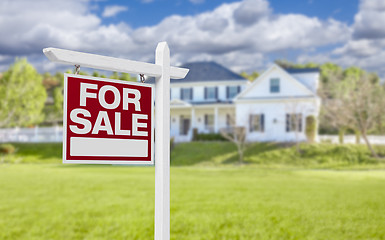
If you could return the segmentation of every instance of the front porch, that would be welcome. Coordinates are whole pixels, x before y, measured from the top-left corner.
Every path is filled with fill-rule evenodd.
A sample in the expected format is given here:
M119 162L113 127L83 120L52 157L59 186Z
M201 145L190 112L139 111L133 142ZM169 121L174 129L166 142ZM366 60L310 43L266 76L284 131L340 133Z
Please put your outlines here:
M170 133L171 137L174 137L174 142L184 142L191 141L193 137L193 129L196 128L199 133L219 133L219 129L230 126L231 124L231 120L234 119L235 113L235 109L233 105L227 104L201 104L203 105L196 104L180 105L175 106L171 105L171 115L170 124L171 129Z

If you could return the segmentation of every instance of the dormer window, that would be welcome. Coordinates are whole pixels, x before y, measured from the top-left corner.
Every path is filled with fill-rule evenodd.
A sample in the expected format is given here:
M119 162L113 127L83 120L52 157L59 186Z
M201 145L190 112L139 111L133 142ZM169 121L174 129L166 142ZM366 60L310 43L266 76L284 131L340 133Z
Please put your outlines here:
M208 100L216 100L218 96L218 88L216 87L205 87L205 99Z
M279 93L280 91L280 79L278 78L274 78L270 79L270 92L273 93Z
M240 86L227 86L226 91L227 99L231 99L235 97L240 91Z
M192 100L192 96L193 94L192 92L192 88L181 88L181 100Z

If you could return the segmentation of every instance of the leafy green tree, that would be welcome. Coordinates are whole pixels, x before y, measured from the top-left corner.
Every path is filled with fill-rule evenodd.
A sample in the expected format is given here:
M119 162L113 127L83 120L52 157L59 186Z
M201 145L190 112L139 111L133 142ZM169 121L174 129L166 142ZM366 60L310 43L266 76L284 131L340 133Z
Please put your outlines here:
M15 63L5 72L0 80L0 127L28 126L40 123L43 120L44 116L42 112L47 95L44 87L42 84L42 77L35 69L32 65L28 63L26 59L16 59Z
M53 94L53 106L55 121L59 121L62 119L63 115L63 104L64 96L63 98L64 84L64 76L62 73L58 72L55 74L55 78L59 80L60 80L60 85L59 85L54 89Z
M120 80L129 81L136 81L136 78L131 76L129 73L120 73L120 77L119 78Z
M296 63L291 62L287 60L277 59L279 60L275 60L275 63L281 67L284 68L296 68L300 69L307 68L316 68L320 67L320 65L316 63L312 63L312 62L302 64Z
M245 78L249 80L249 81L253 81L257 78L259 77L259 73L255 71L249 74L245 72L242 72L240 75Z
M385 106L385 102L383 97L385 93L384 89L380 84L376 77L356 67L350 67L343 72L343 79L338 81L329 83L331 87L326 90L331 92L323 95L324 96L329 96L324 101L325 114L327 115L330 122L338 123L341 129L346 128L354 129L360 133L373 157L378 157L367 136L370 131L374 128L379 117L383 117L383 110Z
M120 79L119 74L117 72L113 72L112 75L109 76L110 79Z

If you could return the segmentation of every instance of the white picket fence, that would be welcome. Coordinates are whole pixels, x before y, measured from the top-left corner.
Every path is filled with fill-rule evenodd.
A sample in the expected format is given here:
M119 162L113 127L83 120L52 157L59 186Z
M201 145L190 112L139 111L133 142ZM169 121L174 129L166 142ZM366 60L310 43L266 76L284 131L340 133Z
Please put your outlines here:
M45 127L23 128L17 128L19 127L14 128L0 129L0 142L62 142L63 128L58 126L52 127Z
M53 127L45 127L23 128L14 128L0 129L0 142L62 142L63 127L55 126ZM320 135L319 138L320 142L325 142L338 143L338 136L334 135ZM385 145L385 136L369 136L368 138L372 144L376 144ZM356 140L354 135L346 135L344 138L344 143L354 144ZM365 144L364 140L361 138L360 144Z
M371 144L381 145L385 145L385 136L371 135L367 137L368 138ZM320 142L324 142L339 143L339 137L336 135L319 135L319 138ZM357 143L356 142L356 136L354 135L345 135L344 138L344 143L353 144ZM366 144L363 138L361 136L359 144Z

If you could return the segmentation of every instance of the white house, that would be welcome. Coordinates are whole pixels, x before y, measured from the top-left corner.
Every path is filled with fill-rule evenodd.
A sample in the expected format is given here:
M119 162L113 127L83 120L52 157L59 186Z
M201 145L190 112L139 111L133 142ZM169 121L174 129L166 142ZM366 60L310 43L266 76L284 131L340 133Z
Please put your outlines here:
M305 125L305 118L310 115L318 117L320 101L316 93L318 85L319 69L299 69L285 70L277 65L273 65L252 83L235 73L214 62L194 62L181 66L191 70L185 79L179 80L171 80L171 137L174 137L176 142L191 141L194 127L201 133L218 133L219 129L233 125L234 121L236 125L247 127L247 141L301 141L307 139L304 133ZM149 82L154 82L153 78Z
M319 75L319 69L291 69L285 70L277 65L273 65L237 96L234 100L236 107L236 121L237 125L246 127L247 133L246 137L248 141L277 141L281 142L294 141L302 141L306 140L306 136L305 131L306 123L305 119L309 116L313 116L318 119L321 101L317 94ZM316 134L316 142L319 137Z

